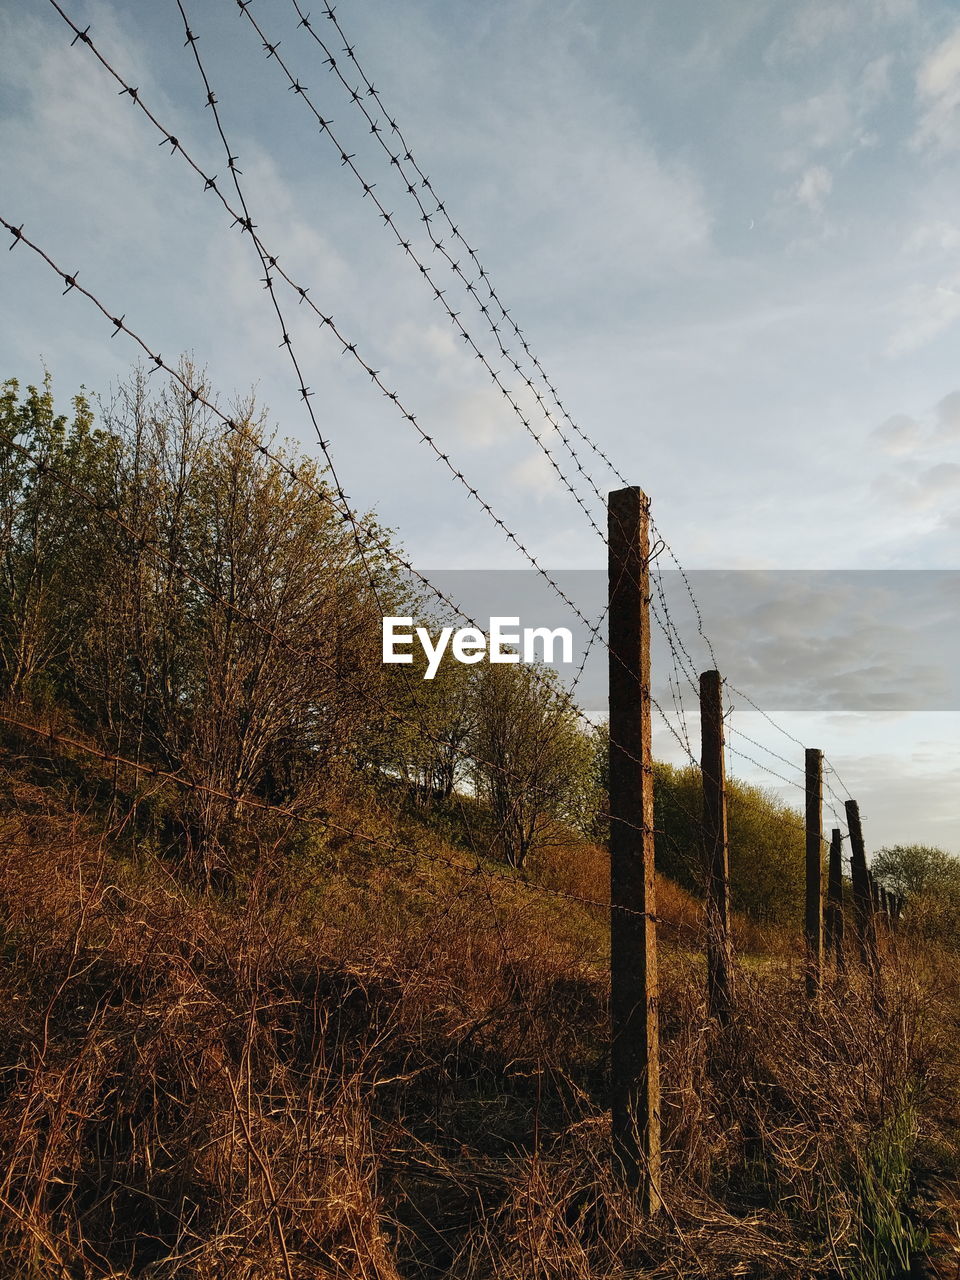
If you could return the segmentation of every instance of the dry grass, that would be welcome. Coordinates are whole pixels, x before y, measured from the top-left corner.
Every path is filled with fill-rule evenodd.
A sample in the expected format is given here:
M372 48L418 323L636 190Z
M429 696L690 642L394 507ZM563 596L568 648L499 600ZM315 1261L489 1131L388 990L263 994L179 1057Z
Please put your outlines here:
M386 864L360 841L257 844L256 831L244 834L250 876L226 896L191 889L148 851L129 858L122 818L109 838L42 789L8 775L0 839L0 906L5 962L0 985L0 1275L171 1280L457 1277L463 1280L861 1276L864 1171L885 1134L928 1162L927 1180L944 1203L958 1124L956 1078L948 1074L960 1002L951 970L890 954L882 1012L856 977L810 1009L788 950L740 974L736 1022L723 1037L705 1024L701 961L690 935L700 927L697 903L664 881L660 911L670 923L663 958L663 1110L667 1212L653 1222L640 1219L609 1175L605 1115L606 991L602 922L597 911L411 858ZM601 898L602 853L579 847L534 870L568 891ZM369 835L396 830L398 820L368 805L354 815ZM455 860L458 855L422 829L416 839ZM941 1221L932 1224L943 1254L953 1245Z

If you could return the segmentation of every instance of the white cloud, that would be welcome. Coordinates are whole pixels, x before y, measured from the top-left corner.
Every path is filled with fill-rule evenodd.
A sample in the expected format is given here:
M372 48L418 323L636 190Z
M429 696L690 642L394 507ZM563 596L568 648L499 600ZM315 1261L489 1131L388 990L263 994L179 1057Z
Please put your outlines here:
M833 0L806 0L792 7L786 27L776 38L767 50L766 59L771 62L793 61L818 49L827 41L843 35L857 20L855 5L849 2L839 3Z
M894 455L902 455L914 452L923 439L923 428L917 420L905 414L898 414L889 418L871 432L871 439L876 441L884 452Z
M869 61L855 76L840 73L827 88L800 100L787 103L780 112L783 133L788 142L781 152L778 166L785 172L800 174L789 192L784 194L813 213L821 213L834 184L834 175L845 168L861 151L879 146L880 134L869 126L872 114L890 92L891 55L883 54Z
M889 339L886 348L887 355L893 357L902 356L925 346L960 319L960 272L956 272L932 285L915 286L908 291L902 305L903 319Z
M913 146L940 152L952 149L960 143L960 27L937 47L923 62L917 74L916 86L917 98L921 108L920 120L913 138Z
M938 433L943 437L960 440L960 391L953 391L942 398L937 405L937 419Z
M913 254L922 254L929 251L936 253L951 253L960 248L960 225L942 218L921 223L912 230L905 240L903 247L905 252Z
M825 166L819 165L811 166L805 171L795 189L795 194L798 201L816 214L822 210L825 200L833 188L833 179L831 174Z
M856 33L888 24L897 24L915 17L916 0L801 0L783 8L787 18L784 27L772 41L765 54L765 60L770 64L794 63L818 53L828 44L844 44Z
M537 451L512 468L508 477L511 484L521 490L532 494L539 499L551 496L560 488L559 480L544 453Z

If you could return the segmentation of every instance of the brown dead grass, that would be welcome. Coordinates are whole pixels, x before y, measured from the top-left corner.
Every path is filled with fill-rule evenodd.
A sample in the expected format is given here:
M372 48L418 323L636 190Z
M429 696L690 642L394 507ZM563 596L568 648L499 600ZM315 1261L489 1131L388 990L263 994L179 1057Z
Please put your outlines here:
M602 916L596 910L411 855L388 858L359 840L258 843L256 831L244 834L248 878L229 893L198 892L146 849L128 857L122 818L105 838L96 823L8 773L0 839L0 913L5 960L0 986L0 1274L28 1278L247 1280L451 1276L469 1280L835 1276L850 1248L857 1205L844 1199L843 1170L909 1095L924 1118L928 1146L950 1144L945 1046L959 1006L948 978L889 957L886 1008L879 1014L859 979L839 985L811 1010L788 951L761 968L740 970L736 1023L723 1037L705 1019L696 901L665 881L659 887L668 943L663 952L663 1116L667 1212L652 1222L640 1218L609 1174L606 1125L606 989ZM581 847L530 871L570 893L604 897L602 851ZM367 836L397 833L399 820L369 804L351 815ZM474 862L408 823L407 838L469 869Z

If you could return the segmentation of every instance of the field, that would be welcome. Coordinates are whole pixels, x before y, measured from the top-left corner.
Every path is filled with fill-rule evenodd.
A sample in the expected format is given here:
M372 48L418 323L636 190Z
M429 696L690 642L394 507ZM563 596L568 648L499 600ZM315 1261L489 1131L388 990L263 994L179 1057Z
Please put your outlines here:
M660 882L665 1210L644 1220L610 1174L607 1054L606 916L572 899L593 897L605 873L602 849L571 836L540 855L522 877L465 849L463 813L422 816L391 793L356 787L319 825L274 830L264 818L236 824L230 837L239 873L229 885L203 886L162 847L169 787L138 788L76 752L38 750L36 740L8 731L3 748L2 915L5 959L0 1017L3 1165L1 1271L21 1277L240 1277L646 1277L955 1276L957 1263L960 985L953 959L894 935L884 939L882 1007L857 971L831 978L819 1007L805 999L798 943L791 930L760 929L739 918L736 1017L724 1032L705 1018L700 904L667 879Z

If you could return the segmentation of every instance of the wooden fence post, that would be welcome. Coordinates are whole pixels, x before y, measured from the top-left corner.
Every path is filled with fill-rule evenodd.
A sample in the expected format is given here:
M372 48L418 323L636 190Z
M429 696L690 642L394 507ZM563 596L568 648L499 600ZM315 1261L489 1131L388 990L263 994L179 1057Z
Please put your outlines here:
M700 674L699 687L701 726L701 764L703 795L703 847L706 895L708 1013L722 1026L729 1025L733 996L733 952L730 912L729 854L726 805L722 692L720 672L712 670Z
M873 912L873 901L869 872L867 868L861 821L857 802L851 799L844 802L851 845L851 871L853 887L854 911L861 960L871 974L876 975L878 967Z
M829 856L827 902L825 920L825 948L828 955L832 954L836 969L839 973L845 968L844 941L843 885L842 878L842 832L835 828L832 832Z
M875 929L880 919L882 912L881 890L873 875L872 871L868 871L868 878L872 900L872 911Z
M811 999L819 996L822 985L823 959L823 885L822 850L823 838L822 815L822 751L809 747L805 753L805 784L806 884L805 907L806 981L807 994Z
M653 789L651 742L649 588L649 500L639 488L631 487L608 494L609 643L609 781L611 893L611 1094L613 1162L616 1174L635 1192L643 1212L654 1213L661 1207L659 1045L659 1010L655 908Z

